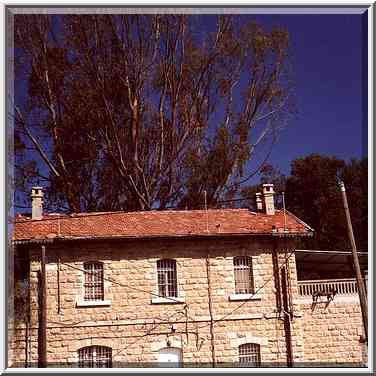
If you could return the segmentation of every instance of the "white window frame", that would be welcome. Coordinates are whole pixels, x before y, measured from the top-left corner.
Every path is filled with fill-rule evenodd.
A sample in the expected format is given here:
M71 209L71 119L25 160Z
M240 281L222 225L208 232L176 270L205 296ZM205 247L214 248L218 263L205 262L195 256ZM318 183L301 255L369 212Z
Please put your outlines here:
M179 295L178 270L178 264L176 259L163 258L165 259L160 259L156 261L156 295L158 296L153 296L151 300L151 304L173 304L184 303L185 299ZM168 270L171 265L173 265L173 277L175 280L175 284L173 284L173 291L176 291L175 295L170 292L168 287L169 283L168 281L171 270ZM160 286L160 275L162 275L166 278L167 282L166 291L166 295L161 295ZM164 266L166 270L160 270L161 268L159 266L160 263L165 263L165 265L162 264L162 268Z
M82 265L82 291L81 296L76 302L76 307L88 307L103 306L107 306L111 305L111 300L106 300L105 297L106 292L104 276L105 272L105 262L94 260L96 261L85 261ZM87 299L86 294L86 290L87 286L86 277L88 272L85 269L87 265L100 265L102 274L101 279L102 279L101 283L103 292L100 299Z
M255 280L254 270L253 266L254 262L254 258L250 256L246 255L240 255L232 258L233 268L233 279L234 293L228 297L230 301L249 300L261 300L261 295L257 291ZM249 292L245 293L237 292L236 289L237 280L237 276L236 272L237 268L241 270L241 269L246 270L248 265L250 277L249 283L250 287ZM237 260L243 262L236 265ZM244 260L248 260L245 263Z

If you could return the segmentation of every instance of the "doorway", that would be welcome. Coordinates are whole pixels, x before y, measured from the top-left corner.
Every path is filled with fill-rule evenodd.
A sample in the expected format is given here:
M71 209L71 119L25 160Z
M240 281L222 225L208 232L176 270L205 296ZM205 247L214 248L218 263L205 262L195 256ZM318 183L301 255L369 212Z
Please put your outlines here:
M181 349L172 347L166 347L168 348L164 348L159 351L159 357L158 359L159 367L181 367L182 365L182 354Z

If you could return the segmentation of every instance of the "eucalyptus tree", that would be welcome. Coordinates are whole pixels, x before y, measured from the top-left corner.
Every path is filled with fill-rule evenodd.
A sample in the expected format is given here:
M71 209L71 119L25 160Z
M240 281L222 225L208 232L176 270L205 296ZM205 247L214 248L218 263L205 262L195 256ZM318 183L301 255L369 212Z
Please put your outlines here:
M286 125L292 113L292 89L289 56L289 36L287 31L277 28L267 31L264 27L239 16L149 15L17 15L15 22L15 61L18 92L25 91L25 95L15 95L15 118L16 160L18 192L28 189L32 183L38 182L48 188L47 201L50 207L63 207L72 212L96 210L139 210L162 209L171 206L197 208L203 203L203 191L207 191L208 206L237 194L246 175L253 169L256 152L267 142L273 143L280 128Z

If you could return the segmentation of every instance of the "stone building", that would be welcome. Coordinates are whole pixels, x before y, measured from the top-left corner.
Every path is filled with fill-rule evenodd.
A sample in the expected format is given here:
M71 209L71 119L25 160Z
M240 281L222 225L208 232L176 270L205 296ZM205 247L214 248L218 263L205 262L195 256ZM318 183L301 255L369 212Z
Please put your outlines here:
M17 269L16 284L23 284L24 297L15 300L16 314L9 324L8 357L9 367L33 367L42 365L64 367L159 367L168 365L190 367L264 367L311 366L323 364L362 366L366 361L365 346L360 340L363 334L360 308L353 281L338 282L337 295L327 288L327 294L313 302L312 293L323 289L322 284L305 281L303 285L298 282L295 261L296 242L300 237L312 236L313 230L289 212L276 210L273 203L273 185L264 185L262 194L257 195L257 213L246 209L87 213L67 215L41 213L43 191L37 187L33 189L33 212L31 218L20 216L15 221L13 241ZM45 255L45 275L41 264L43 251ZM41 289L44 274L47 288Z

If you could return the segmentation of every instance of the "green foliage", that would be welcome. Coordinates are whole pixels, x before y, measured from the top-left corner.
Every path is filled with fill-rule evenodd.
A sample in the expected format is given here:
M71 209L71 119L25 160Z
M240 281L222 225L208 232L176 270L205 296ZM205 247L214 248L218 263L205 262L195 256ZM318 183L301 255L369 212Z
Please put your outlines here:
M337 177L344 181L346 188L354 233L359 251L367 251L367 160L346 162L333 157L325 157L318 154L295 160L292 164L291 175L287 180L286 189L286 207L316 230L315 238L307 243L313 248L335 250L350 250L350 245L347 233L347 227L342 198L337 181Z
M268 163L259 170L260 184L242 188L242 197L248 198L247 205L255 210L254 198L256 192L262 192L261 183L273 183L276 193L276 207L282 208L281 192L285 192L285 201L286 209L290 211L305 222L315 230L315 236L311 239L303 240L300 246L309 249L334 250L350 250L350 245L347 233L347 227L341 192L338 185L338 178L344 181L346 189L356 244L359 251L368 251L367 212L368 208L367 167L367 159L359 160L353 159L347 163L337 158L314 154L296 159L291 164L291 175L286 177Z

